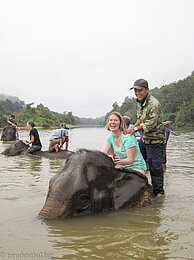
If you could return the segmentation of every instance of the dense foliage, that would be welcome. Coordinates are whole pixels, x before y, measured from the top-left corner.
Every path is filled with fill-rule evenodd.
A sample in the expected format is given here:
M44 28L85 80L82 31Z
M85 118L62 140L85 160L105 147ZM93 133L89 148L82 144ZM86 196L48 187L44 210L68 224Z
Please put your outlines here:
M7 120L6 121L5 111L2 105L1 104L0 102L0 126L4 126L5 125Z
M44 127L51 127L58 126L62 123L64 123L74 125L75 123L75 118L72 113L73 112L69 112L59 113L50 111L46 106L45 108L42 104L35 106L37 107L32 107L33 103L31 103L26 105L21 101L22 102L15 101L17 102L12 102L11 100L9 100L4 101L0 101L0 126L2 127L6 124L7 120L12 113L16 116L15 120L18 124L19 125L26 125L27 121L31 120L35 122L37 126ZM18 104L19 104L23 106L19 108Z
M155 88L150 91L150 94L156 97L161 103L164 116L164 121L169 120L173 122L175 126L179 127L183 126L188 127L194 127L194 91L193 93L194 85L194 71L192 75L180 81L171 83L172 84L162 86L161 89ZM131 118L131 122L135 124L136 118L136 114L137 104L135 98L126 97L124 101L120 107L117 102L114 103L111 111L108 114L107 112L106 119L112 111L118 111L123 115L127 115Z
M194 91L193 93L194 85L194 75L192 72L192 75L182 80L166 85L159 89L159 90L154 96L161 102L163 109L164 116L165 120L169 120L173 121L175 125L179 127L181 126L194 127Z
M38 126L43 127L52 127L60 125L61 123L65 123L71 125L102 125L105 117L101 117L93 119L94 118L81 118L73 115L72 112L56 113L58 112L51 111L46 107L41 104L33 108L33 103L26 104L18 99L20 98L0 94L0 98L4 99L0 101L0 127L3 127L6 123L7 120L12 113L16 116L15 121L20 125L26 125L26 122L30 120L34 121Z
M72 116L72 112L68 112L60 113L50 111L47 107L45 107L41 104L36 107L32 107L33 103L29 103L31 104L28 104L22 109L15 113L14 114L16 117L16 121L21 125L26 125L26 122L30 120L34 121L37 125L37 126L48 127L57 126L61 124L62 123L71 124L75 124L75 120L73 114Z
M92 118L82 118L75 116L76 125L87 125L94 126L92 125L98 126L103 125L105 118L105 116L94 118L96 119Z

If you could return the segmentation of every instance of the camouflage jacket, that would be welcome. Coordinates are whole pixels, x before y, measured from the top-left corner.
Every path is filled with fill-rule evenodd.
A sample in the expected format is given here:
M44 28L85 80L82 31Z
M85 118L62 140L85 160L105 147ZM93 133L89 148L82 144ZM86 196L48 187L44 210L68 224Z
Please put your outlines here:
M161 106L158 100L154 97L148 94L148 95L142 106L140 105L142 104L138 103L137 114L137 118L139 119L140 125L143 129L141 133L142 139L146 144L163 143L164 139L164 126L162 122L162 115Z

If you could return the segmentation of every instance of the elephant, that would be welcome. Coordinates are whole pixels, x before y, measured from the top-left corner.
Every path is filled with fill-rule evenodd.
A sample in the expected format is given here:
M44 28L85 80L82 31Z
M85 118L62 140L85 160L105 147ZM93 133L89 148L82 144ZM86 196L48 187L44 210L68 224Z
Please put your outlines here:
M19 140L12 144L1 153L8 156L24 155L28 155L28 151L29 145L27 145L21 140ZM32 154L32 156L37 156L44 157L52 159L57 158L65 158L72 154L74 152L64 150L60 150L58 153L54 152L44 151L37 151Z
M17 138L16 133L17 135L17 130L15 126L10 125L6 125L3 129L1 137L2 142L3 141L15 141Z
M50 179L48 192L44 206L39 213L38 218L45 220L58 219L63 219L76 216L92 215L111 211L115 211L136 206L144 206L149 205L152 195L152 188L146 176L137 171L124 168L116 169L113 161L110 157L99 151L93 151L82 149L69 156L63 169Z

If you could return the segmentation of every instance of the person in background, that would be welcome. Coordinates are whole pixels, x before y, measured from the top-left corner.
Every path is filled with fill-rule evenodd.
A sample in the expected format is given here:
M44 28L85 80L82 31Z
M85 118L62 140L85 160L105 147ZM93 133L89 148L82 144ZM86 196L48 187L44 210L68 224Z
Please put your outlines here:
M124 121L125 119L126 129L130 129L133 128L134 125L131 125L130 122L131 121L130 117L126 116L124 116L123 115ZM141 138L141 136L139 132L138 131L134 133L134 135L137 141L139 142Z
M8 125L11 125L17 128L17 123L14 121L15 117L14 115L11 115L9 119L7 121Z
M163 122L163 123L165 130L165 138L163 146L163 166L166 166L167 160L167 152L166 154L167 143L171 132L173 135L177 135L171 130L169 129L171 128L169 128L172 122L173 121L167 121Z
M122 116L117 112L112 112L109 116L107 120L106 127L107 130L111 131L111 132L107 137L103 146L101 150L102 153L108 154L111 148L113 148L114 154L114 160L117 168L118 167L123 167L136 170L144 174L147 169L146 166L145 162L141 153L139 147L138 143L134 135L128 136L123 134L123 132L126 128L125 122Z
M133 128L125 131L125 134L133 135L135 132L140 131L141 135L141 139L139 142L140 149L145 161L148 161L153 189L153 195L158 198L163 196L164 192L163 183L163 153L164 131L164 126L162 122L162 113L161 106L158 100L154 97L149 94L149 90L148 83L145 79L139 79L134 82L133 87L129 89L134 89L135 94L137 98L137 117L138 119Z
M32 154L36 151L40 151L42 149L42 145L39 137L39 134L36 128L33 127L35 127L35 123L32 121L28 121L27 123L27 127L30 131L30 141L25 140L27 141L23 142L27 145L31 145L28 149L28 153L31 154Z
M166 125L164 121L163 125L164 123L165 131L165 139L167 144L169 137L170 133L170 129L168 128L167 123Z
M19 140L19 135L18 130L21 128L18 127L16 122L14 121L15 117L14 115L11 115L9 119L7 121L8 125L11 126L15 127L16 129L16 139Z
M49 151L52 152L58 152L65 142L66 145L65 150L68 150L69 138L68 128L67 128L65 124L61 124L61 127L53 131L49 140Z

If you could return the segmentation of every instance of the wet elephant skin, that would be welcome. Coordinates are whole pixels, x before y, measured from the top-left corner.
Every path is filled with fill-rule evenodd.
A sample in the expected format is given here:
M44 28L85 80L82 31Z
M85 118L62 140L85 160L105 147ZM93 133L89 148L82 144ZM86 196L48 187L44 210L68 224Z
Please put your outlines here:
M39 218L48 219L62 218L76 216L89 215L128 208L135 206L144 206L149 204L151 195L151 187L148 183L147 177L136 171L120 168L122 169L116 169L112 159L100 152L96 151L80 150L69 157L63 170L57 174L50 180L48 193L45 204L39 214Z
M3 141L15 141L16 139L16 127L15 127L11 125L8 125L4 127L2 132L1 139Z
M8 156L24 155L27 155L27 151L29 146L25 144L22 140L19 140L12 144L1 153ZM32 154L34 155L31 156L37 156L44 157L52 159L59 158L64 159L62 158L66 158L74 152L69 151L61 150L57 153L56 152L42 151L38 151Z

